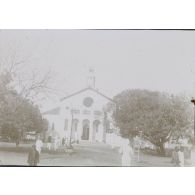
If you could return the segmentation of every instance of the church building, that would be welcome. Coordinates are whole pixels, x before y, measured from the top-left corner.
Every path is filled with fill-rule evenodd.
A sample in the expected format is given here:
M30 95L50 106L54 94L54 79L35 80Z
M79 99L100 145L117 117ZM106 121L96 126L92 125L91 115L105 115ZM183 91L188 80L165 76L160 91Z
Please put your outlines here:
M106 142L107 133L108 134L115 131L115 128L112 122L111 115L106 109L108 104L110 103L116 106L115 102L110 98L100 92L95 86L95 78L93 69L90 69L89 72L88 83L87 87L69 95L61 99L58 106L42 114L48 120L49 124L49 128L48 130L49 136L57 136L61 139L64 138L71 141L76 142L83 140L87 140L91 142Z

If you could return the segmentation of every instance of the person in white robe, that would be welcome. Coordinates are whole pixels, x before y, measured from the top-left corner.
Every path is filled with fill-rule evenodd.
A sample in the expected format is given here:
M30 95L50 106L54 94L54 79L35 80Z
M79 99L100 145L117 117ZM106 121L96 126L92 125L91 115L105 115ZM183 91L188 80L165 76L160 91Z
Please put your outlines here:
M43 147L43 143L41 139L40 138L39 136L38 139L36 141L35 145L36 149L39 153L40 155L41 151L42 147Z
M132 162L133 150L130 144L130 143L129 139L125 139L123 142L123 143L120 149L120 154L121 152L122 156L121 160L122 166L131 166Z
M178 159L179 163L178 161L179 164L177 164L181 167L185 166L184 165L184 149L185 148L181 147L178 152Z

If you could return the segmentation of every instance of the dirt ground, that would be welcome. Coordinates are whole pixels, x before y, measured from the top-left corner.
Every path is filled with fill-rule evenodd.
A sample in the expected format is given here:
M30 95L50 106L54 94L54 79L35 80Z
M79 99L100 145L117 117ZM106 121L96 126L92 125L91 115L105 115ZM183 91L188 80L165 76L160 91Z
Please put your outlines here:
M39 166L117 166L121 166L121 156L119 153L117 148L112 148L111 146L101 143L96 143L82 142L82 143L74 145L74 150L71 152L53 153L43 152L41 153ZM28 166L27 161L28 151L31 146L30 144L21 144L17 149L14 143L4 143L0 142L0 165L16 165ZM171 158L167 157L161 157L143 154L140 154L139 162L136 155L132 161L132 166L157 167L172 167ZM185 165L188 166L195 166L195 152L192 152L192 165Z
M95 143L95 144L83 142L77 145L74 145L74 148L72 152L54 153L42 152L40 158L40 162L39 166L120 166L121 164L121 157L117 151L113 149L109 146L105 144L99 143ZM25 166L29 164L27 164L28 150L31 146L26 144L21 144L19 148L15 150L15 144L5 143L4 143L0 145L0 156L1 164L4 165L21 165Z

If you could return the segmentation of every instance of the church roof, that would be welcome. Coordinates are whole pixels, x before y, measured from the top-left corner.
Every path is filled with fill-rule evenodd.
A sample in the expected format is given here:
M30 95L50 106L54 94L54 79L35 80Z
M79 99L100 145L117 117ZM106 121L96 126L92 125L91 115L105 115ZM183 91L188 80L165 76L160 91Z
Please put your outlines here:
M60 107L56 107L56 108L49 110L41 114L45 115L49 114L54 115L58 115L60 112Z
M81 90L71 94L65 97L60 100L61 102L67 99L79 94L88 90L90 90L98 94L112 102L116 104L116 102L112 99L103 94L96 89L89 87L87 88L85 88ZM43 113L41 114L46 115L58 115L60 112L60 107L56 107Z
M63 101L69 98L79 94L85 91L90 90L98 94L112 102L114 103L116 102L112 99L103 94L96 89L89 87L87 88L85 88L81 90L71 94L61 99L60 101Z

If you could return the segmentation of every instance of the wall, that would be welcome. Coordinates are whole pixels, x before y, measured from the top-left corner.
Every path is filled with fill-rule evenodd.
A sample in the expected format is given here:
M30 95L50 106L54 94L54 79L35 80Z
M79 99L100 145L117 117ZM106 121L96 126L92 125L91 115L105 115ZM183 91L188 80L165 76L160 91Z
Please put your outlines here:
M55 124L55 128L59 133L60 137L68 136L68 138L71 134L71 124L72 118L78 120L78 137L80 141L82 133L83 127L83 121L87 118L90 122L90 131L89 135L90 141L104 141L104 130L105 132L104 123L105 118L104 113L105 107L109 101L109 100L93 91L89 90L83 92L69 98L65 99L61 102L60 102L58 106L60 107L60 112L59 114L54 116L50 115L45 116L49 121L51 127L53 121ZM93 140L93 123L96 119L100 122L99 129L98 133L96 134L96 138L97 139ZM93 103L90 107L86 107L83 103L83 102L86 97L90 97L93 99ZM64 123L65 119L68 119L68 130L64 132ZM80 111L80 113L76 113L76 110ZM108 118L110 118L109 114L108 113Z

